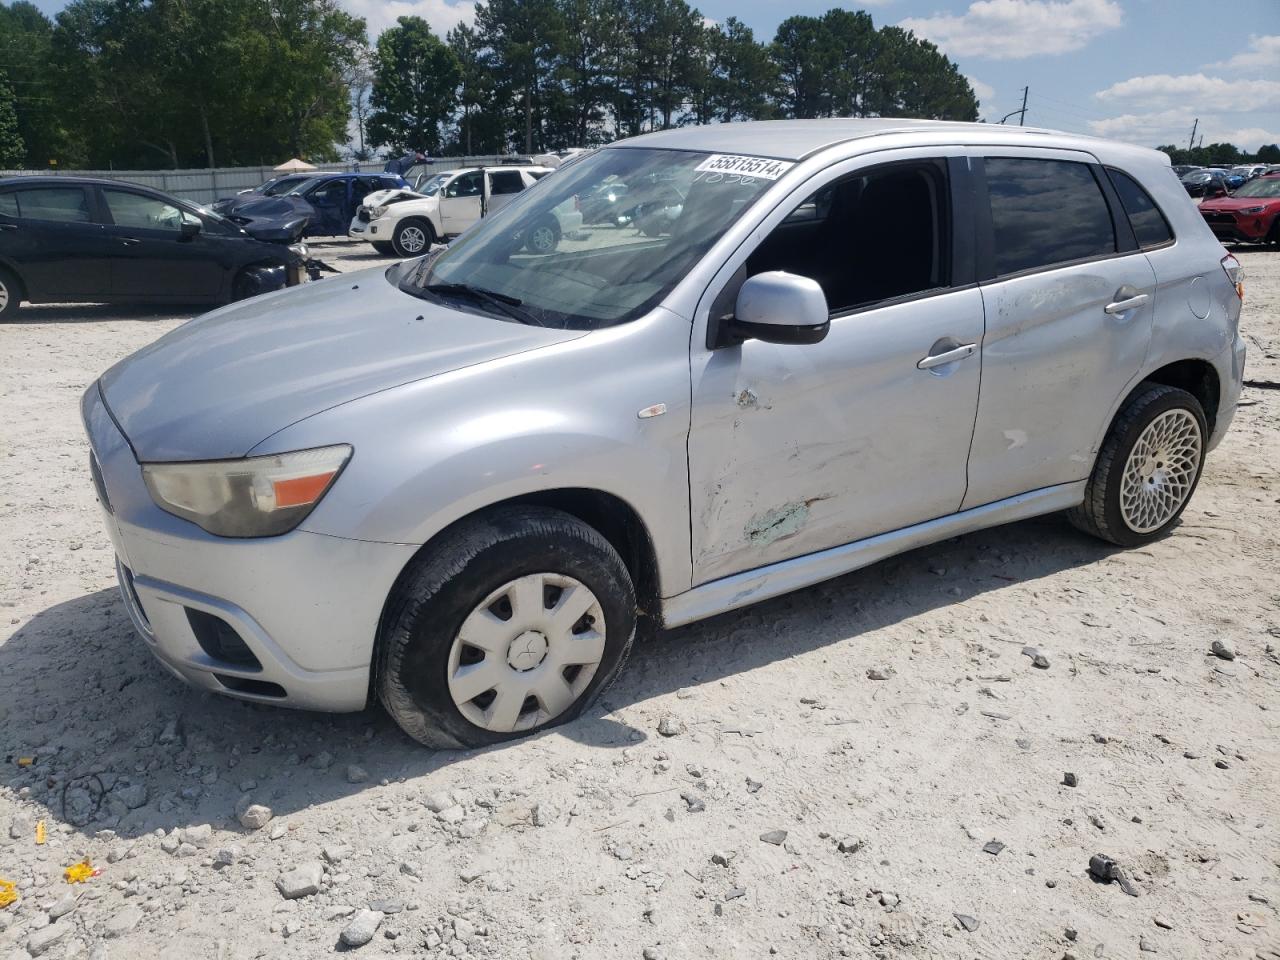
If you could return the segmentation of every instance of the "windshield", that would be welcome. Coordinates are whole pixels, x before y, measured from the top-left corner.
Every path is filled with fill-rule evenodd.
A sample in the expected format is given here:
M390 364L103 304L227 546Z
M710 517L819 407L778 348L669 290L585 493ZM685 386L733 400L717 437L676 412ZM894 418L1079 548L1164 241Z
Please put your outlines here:
M296 184L285 194L291 196L303 194L313 186L321 182L323 178L319 177L310 177Z
M507 299L529 323L589 330L632 320L655 306L685 275L723 233L791 164L786 162L727 158L757 165L757 176L701 170L713 156L705 153L635 148L605 149L540 182L461 237L434 259L426 258L407 274L401 288L416 295L432 297L432 288L465 286Z
M1234 192L1233 196L1238 198L1243 197L1280 198L1280 177L1262 177L1247 182Z

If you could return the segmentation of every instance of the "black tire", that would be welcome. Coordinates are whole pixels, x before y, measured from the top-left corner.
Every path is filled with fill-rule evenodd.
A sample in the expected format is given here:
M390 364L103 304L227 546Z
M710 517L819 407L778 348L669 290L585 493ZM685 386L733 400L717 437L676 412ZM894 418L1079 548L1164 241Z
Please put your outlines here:
M0 321L14 318L18 311L25 292L16 276L6 269L0 266Z
M1194 493L1203 470L1208 434L1206 417L1200 402L1186 390L1164 385L1144 382L1126 401L1111 424L1086 487L1084 503L1068 512L1068 519L1077 528L1098 538L1123 547L1140 546L1162 537L1178 520ZM1121 493L1124 470L1130 454L1146 427L1162 414L1175 409L1185 409L1194 416L1200 432L1199 459L1192 482L1182 503L1158 529L1143 532L1133 529L1125 519L1121 506Z
M631 578L620 555L597 531L565 512L542 507L514 506L497 508L463 522L443 534L404 571L388 599L375 657L376 691L387 712L409 736L429 747L445 749L479 747L515 739L577 718L618 675L631 651L636 628L636 598ZM452 699L447 678L450 650L463 621L485 598L508 582L531 573L551 573L572 576L594 593L607 624L603 657L591 681L567 710L538 727L511 733L498 733L469 722Z
M410 217L399 222L394 229L392 241L393 250L396 255L406 258L423 256L429 252L431 247L436 241L436 237L430 221L416 217ZM416 250L408 249L403 242L412 231L420 231L425 240L425 245Z
M558 218L548 215L540 219L527 230L525 238L525 247L531 254L549 254L557 248L561 238L561 230Z
M396 251L393 243L386 241L370 241L376 252L384 256L390 256L395 255Z

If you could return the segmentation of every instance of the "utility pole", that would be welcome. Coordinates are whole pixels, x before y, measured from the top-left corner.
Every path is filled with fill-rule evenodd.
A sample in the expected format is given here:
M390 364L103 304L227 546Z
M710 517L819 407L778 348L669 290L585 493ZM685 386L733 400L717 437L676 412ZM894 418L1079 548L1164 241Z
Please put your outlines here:
M1189 143L1189 149L1195 149L1195 140L1198 127L1198 118L1196 118L1193 124L1193 128Z
M1022 105L1021 109L1012 111L1004 116L998 123L1003 124L1011 117L1016 114L1019 115L1019 126L1023 126L1027 109L1027 102L1029 86L1024 87Z

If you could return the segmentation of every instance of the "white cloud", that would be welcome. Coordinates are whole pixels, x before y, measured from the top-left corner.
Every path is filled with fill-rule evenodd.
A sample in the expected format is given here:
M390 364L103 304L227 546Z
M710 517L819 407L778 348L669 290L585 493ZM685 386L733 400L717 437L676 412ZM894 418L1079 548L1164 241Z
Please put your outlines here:
M999 61L1065 53L1081 49L1099 35L1123 25L1123 12L1117 0L976 0L960 15L937 14L926 18L907 18L900 22L900 26L932 41L950 55L982 57Z
M1207 65L1205 69L1214 69L1239 73L1274 73L1280 70L1280 35L1251 35L1249 39L1249 49L1223 62Z
M1129 113L1114 117L1090 122L1091 131L1096 135L1146 146L1162 144L1187 145L1196 116L1184 109L1176 108L1141 114ZM1280 143L1280 132L1254 126L1240 126L1218 117L1201 117L1197 130L1197 143L1203 134L1203 143L1229 142L1247 151L1254 151L1264 143Z
M395 25L397 19L402 16L417 16L427 21L434 32L442 38L452 28L462 22L470 23L474 20L475 0L397 0L341 0L349 13L366 18L370 40L374 42L382 31Z
M990 103L995 97L995 91L993 87L981 80L971 75L965 75L965 78L969 83L980 103Z
M1133 102L1150 109L1179 106L1184 112L1198 110L1214 110L1226 112L1243 107L1251 112L1280 107L1280 80L1230 80L1198 73L1183 75L1143 75L1119 82L1095 94L1096 99L1109 102Z

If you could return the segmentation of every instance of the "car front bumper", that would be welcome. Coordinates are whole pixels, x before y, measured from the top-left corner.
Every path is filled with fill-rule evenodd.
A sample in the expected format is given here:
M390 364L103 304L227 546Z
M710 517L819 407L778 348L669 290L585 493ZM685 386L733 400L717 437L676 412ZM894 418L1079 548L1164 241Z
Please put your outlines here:
M1221 240L1245 242L1263 242L1268 236L1275 218L1265 219L1260 215L1239 215L1228 212L1208 212L1201 210L1202 215L1214 234Z
M112 419L96 383L85 394L81 409L91 445L91 466L107 530L115 551L121 594L133 624L156 658L172 673L195 687L243 699L305 709L344 711L362 710L367 703L374 641L385 597L417 547L343 539L297 530L281 536L257 539L220 538L159 509L151 499L129 444ZM211 637L210 624L221 624ZM218 640L233 636L230 645Z

